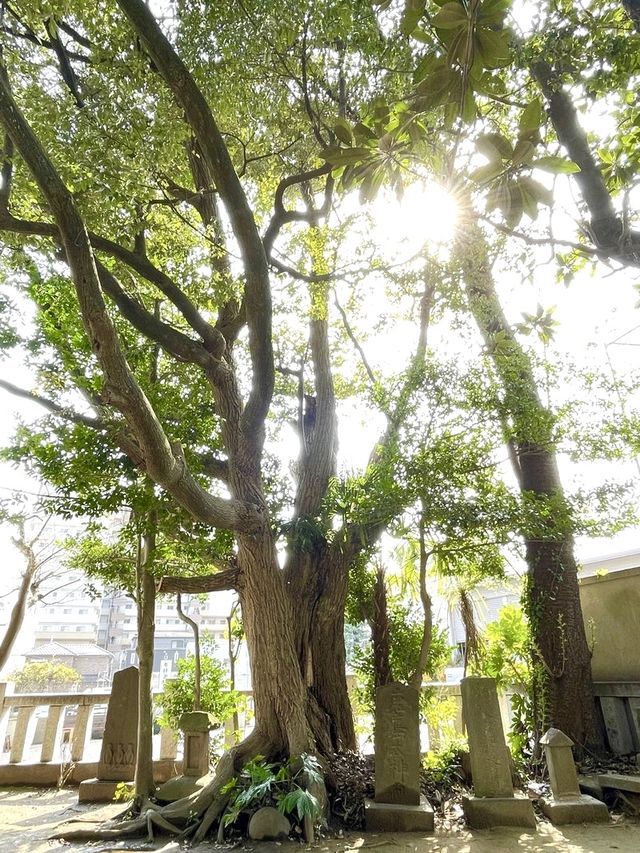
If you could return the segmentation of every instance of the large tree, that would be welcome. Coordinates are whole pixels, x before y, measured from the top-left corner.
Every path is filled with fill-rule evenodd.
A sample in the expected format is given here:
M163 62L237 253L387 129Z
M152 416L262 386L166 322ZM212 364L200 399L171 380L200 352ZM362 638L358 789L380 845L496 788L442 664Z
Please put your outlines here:
M195 838L202 838L225 805L216 794L237 765L252 756L331 751L356 745L346 686L343 629L348 570L403 506L397 490L369 497L364 510L336 529L325 501L336 470L337 418L330 354L326 245L322 222L331 202L332 180L314 152L327 137L325 115L344 114L347 65L355 88L366 75L367 52L379 37L375 16L357 3L319 10L312 20L290 8L223 9L218 17L181 7L166 35L144 2L125 0L120 4L85 5L69 16L61 6L44 18L27 3L11 7L0 87L0 112L6 132L1 222L11 249L9 267L38 308L39 332L29 348L39 358L41 380L58 402L42 397L54 415L68 419L97 453L97 470L84 469L99 490L99 471L108 471L107 489L117 498L131 463L179 507L209 531L227 532L235 544L220 572L197 588L237 588L251 657L256 728L221 764L215 780L196 802L168 808L167 818L201 817ZM293 398L300 444L290 520L283 532L273 514L264 444L277 376L274 349L274 306L270 268L288 271L275 255L276 237L289 223L301 224L306 271L292 270L307 308L308 364L280 365L288 378L294 370ZM400 408L373 451L371 470L379 476L407 408ZM209 441L191 427L193 418L210 422ZM75 388L80 390L92 411L80 413ZM166 580L163 590L186 589L184 582ZM279 539L285 546L284 568L277 551ZM214 113L224 116L224 133Z

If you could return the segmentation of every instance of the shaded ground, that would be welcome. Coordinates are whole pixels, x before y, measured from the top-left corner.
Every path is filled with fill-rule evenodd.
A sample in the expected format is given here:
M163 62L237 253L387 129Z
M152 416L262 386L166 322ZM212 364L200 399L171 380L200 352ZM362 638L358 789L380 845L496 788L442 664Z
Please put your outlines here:
M312 846L313 853L369 853L461 853L527 853L534 851L545 853L592 853L615 850L625 853L638 853L640 849L640 822L620 818L607 825L584 825L560 829L541 822L536 833L505 828L472 832L464 830L427 836L415 834L397 834L381 835L353 833L340 838L321 840ZM118 812L123 806L92 807L77 804L77 790L63 790L14 788L0 790L0 853L46 853L64 850L68 853L100 853L112 850L127 851L179 851L178 845L165 838L151 845L141 840L114 843L98 842L71 845L58 841L47 841L48 835L63 821L79 818L83 820L102 820ZM295 853L308 848L304 845L293 842L284 844L271 843L247 844L239 850L249 853ZM197 849L203 853L230 850L213 844L203 844Z

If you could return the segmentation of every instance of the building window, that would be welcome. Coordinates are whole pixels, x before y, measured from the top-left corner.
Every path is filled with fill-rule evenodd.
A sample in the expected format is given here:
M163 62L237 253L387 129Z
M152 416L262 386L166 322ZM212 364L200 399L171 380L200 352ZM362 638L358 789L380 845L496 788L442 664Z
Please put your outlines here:
M72 609L70 608L64 608L63 611L64 614L70 614L72 613Z

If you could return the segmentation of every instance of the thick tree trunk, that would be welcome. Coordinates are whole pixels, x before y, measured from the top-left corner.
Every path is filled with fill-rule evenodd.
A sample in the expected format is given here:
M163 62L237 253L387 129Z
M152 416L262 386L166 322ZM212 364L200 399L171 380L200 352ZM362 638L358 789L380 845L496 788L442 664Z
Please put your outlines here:
M344 639L344 615L347 591L347 571L339 565L331 565L326 574L325 587L308 618L310 623L309 642L311 669L310 699L321 711L326 721L326 728L332 750L355 750L357 746L351 706L346 682L346 655Z
M596 736L589 650L582 617L573 546L571 512L565 497L557 466L553 436L553 417L540 400L530 362L506 320L494 286L485 238L476 223L470 223L457 246L457 254L463 273L470 309L489 351L496 373L503 387L503 423L507 432L505 439L515 451L512 460L521 492L529 508L530 520L525 521L523 532L528 570L528 588L524 597L534 644L534 655L538 660L543 683L540 724L543 728L552 724L561 729L579 744L593 742Z
M292 755L313 751L313 744L306 718L306 691L296 652L296 619L293 606L285 589L283 574L279 568L274 544L270 531L266 528L255 536L239 536L238 560L242 574L242 580L239 591L244 626L251 658L251 670L256 727L261 737L269 743L273 754L280 752Z
M155 580L149 569L155 546L155 537L153 533L148 533L143 536L137 566L138 639L137 648L139 671L138 704L138 728L135 776L135 794L136 804L140 807L155 791L153 776L152 742L153 722L152 689L151 691L154 651L155 613Z

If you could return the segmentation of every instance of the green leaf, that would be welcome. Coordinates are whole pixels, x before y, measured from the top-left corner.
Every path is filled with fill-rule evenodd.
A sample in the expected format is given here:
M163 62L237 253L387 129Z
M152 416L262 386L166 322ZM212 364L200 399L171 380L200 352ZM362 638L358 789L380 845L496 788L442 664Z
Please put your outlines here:
M320 155L325 161L335 166L359 164L364 160L370 157L372 152L370 148L361 147L343 148L332 146L324 150Z
M476 147L478 151L492 161L500 159L510 160L514 153L510 141L505 137L498 133L487 133L480 135L476 141Z
M489 26L494 27L502 25L507 12L511 5L511 0L486 0L479 7L477 19L479 24L485 27Z
M529 165L532 161L535 154L535 146L528 140L524 139L520 139L517 143L514 149L512 159L513 166L524 165L522 164Z
M581 171L579 166L571 160L560 156L545 156L539 158L531 163L532 166L556 174L573 174Z
M497 32L487 29L478 29L476 33L476 40L479 53L485 67L490 68L500 68L509 64L511 60L511 55L508 40L508 33L505 31Z
M356 142L363 142L369 140L377 140L378 138L375 132L369 127L361 122L357 122L352 129Z
M492 161L492 162L481 167L473 171L469 176L472 181L482 184L490 182L504 171L504 167L502 163L497 161Z
M534 98L525 108L520 116L519 125L519 136L525 136L539 129L544 122L545 116L542 104L539 98Z
M539 203L551 206L553 199L553 195L552 191L534 179L528 176L521 176L519 179L519 184Z
M353 141L353 133L350 124L345 119L340 117L336 121L334 127L334 132L337 138L346 145L351 145Z
M466 28L469 22L467 12L461 4L456 2L447 2L441 9L432 19L432 24L439 29L449 29Z
M401 18L400 27L401 33L407 37L412 35L424 13L426 3L425 0L406 0L405 8Z

